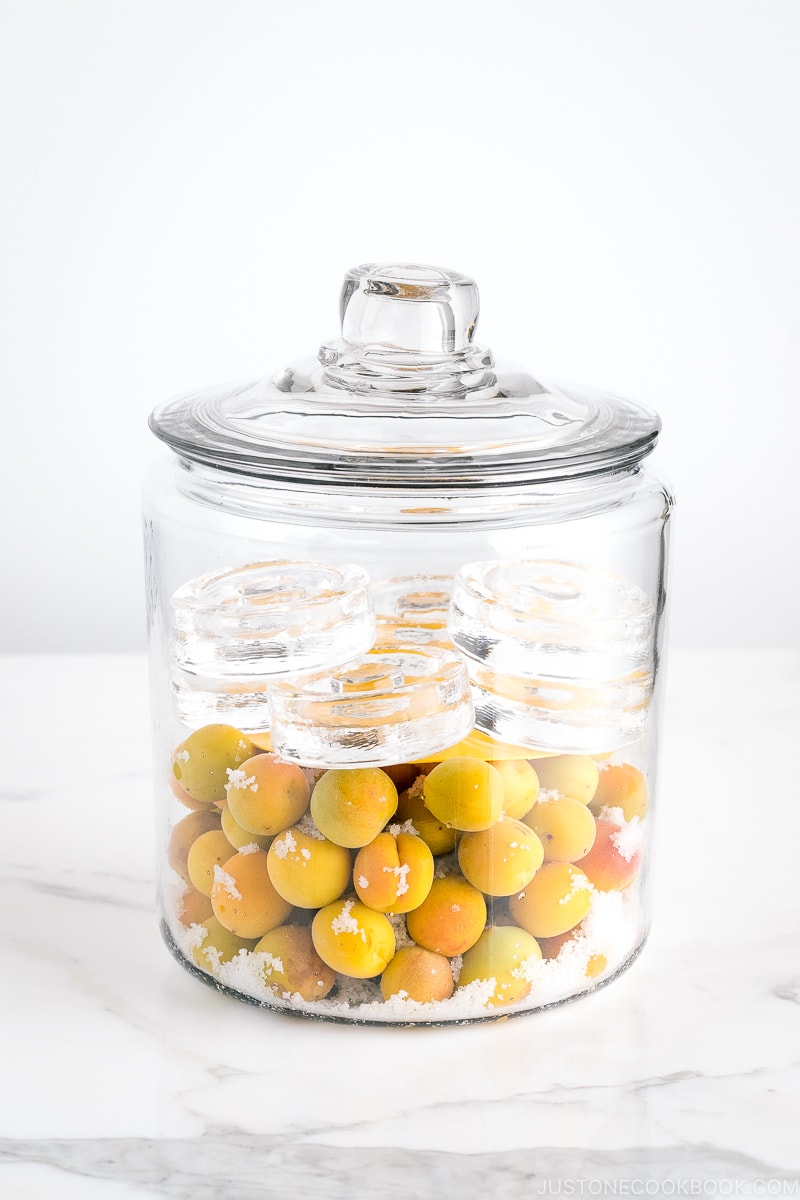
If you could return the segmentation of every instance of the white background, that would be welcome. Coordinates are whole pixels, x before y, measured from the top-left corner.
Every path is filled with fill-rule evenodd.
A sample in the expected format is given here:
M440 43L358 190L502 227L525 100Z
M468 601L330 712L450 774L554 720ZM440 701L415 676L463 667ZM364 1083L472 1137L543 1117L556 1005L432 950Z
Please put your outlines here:
M660 411L666 428L653 467L671 481L679 497L672 610L672 641L686 646L798 644L797 451L800 362L798 117L800 108L800 5L794 0L537 0L358 2L3 0L0 16L2 311L2 459L3 525L0 648L11 650L137 649L145 643L138 488L158 445L145 428L148 410L170 394L214 382L259 375L311 351L336 331L339 282L344 269L364 260L425 260L470 272L481 286L483 316L477 340L549 377L585 382L637 397Z

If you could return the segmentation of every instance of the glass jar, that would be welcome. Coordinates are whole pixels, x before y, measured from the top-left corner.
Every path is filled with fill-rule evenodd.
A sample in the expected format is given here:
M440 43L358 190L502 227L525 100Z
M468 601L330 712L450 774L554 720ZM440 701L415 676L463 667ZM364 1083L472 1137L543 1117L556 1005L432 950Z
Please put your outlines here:
M647 884L671 496L641 465L659 434L656 414L598 391L555 386L500 366L472 340L478 315L477 286L460 273L423 266L370 264L347 273L341 296L342 337L323 345L316 360L278 371L272 378L181 397L154 411L150 426L172 451L151 473L145 492L145 531L159 822L161 930L172 953L192 974L231 995L267 1008L338 1021L405 1024L463 1022L527 1012L586 994L616 977L640 952L648 927Z

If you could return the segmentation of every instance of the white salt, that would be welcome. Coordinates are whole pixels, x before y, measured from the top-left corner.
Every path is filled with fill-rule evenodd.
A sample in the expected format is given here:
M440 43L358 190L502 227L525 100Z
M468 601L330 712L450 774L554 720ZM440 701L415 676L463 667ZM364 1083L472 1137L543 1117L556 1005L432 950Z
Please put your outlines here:
M394 931L396 947L398 949L414 945L415 944L408 933L405 916L401 914L386 914Z
M637 887L622 891L592 892L590 909L573 938L566 942L555 959L542 960L532 955L512 973L532 984L530 994L516 1004L495 1008L488 1005L495 987L495 980L481 980L457 989L449 1000L419 1003L402 994L383 1001L377 980L357 980L338 975L334 995L309 1001L268 981L271 974L284 970L280 958L244 950L225 964L215 947L207 946L204 955L211 974L232 989L275 1008L346 1019L394 1022L466 1021L477 1016L502 1016L557 1002L590 990L621 967L642 941L646 923ZM179 920L187 885L171 870L164 879L166 914L172 937L183 955L191 961L193 950L203 945L208 933L201 924L184 927ZM344 902L337 918L330 924L334 933L349 932L367 938L352 914L353 899ZM387 915L395 934L397 948L414 945L408 934L404 915ZM239 898L234 881L217 865L215 876L232 896ZM587 965L603 955L608 963L598 978L587 977ZM463 961L459 955L449 961L457 985Z
M640 942L645 926L638 897L629 889L625 892L594 893L592 906L575 939L565 944L556 959L542 960L533 956L516 967L514 974L531 982L531 993L516 1004L494 1009L489 1003L496 986L494 979L477 981L457 989L449 1000L418 1003L405 994L382 1000L377 980L357 980L338 975L334 995L310 1002L266 982L264 954L243 951L228 963L220 963L212 972L226 985L277 1008L348 1019L393 1022L463 1021L479 1016L510 1014L549 1004L592 989L597 981L586 976L586 968L591 957L605 953L609 963L601 978L621 967ZM403 916L388 917L398 934L398 944L413 944L407 937ZM194 937L178 926L172 931L182 948ZM460 979L461 956L450 959L455 984ZM205 930L195 927L203 938Z
M242 896L236 885L235 881L230 874L226 873L219 864L214 864L214 881L223 887L225 891L232 899L241 900Z
M183 911L184 899L189 891L187 884L177 873L170 871L165 881L164 890L165 911L171 932L177 944L186 957L191 959L193 950L199 947L207 936L207 928L196 922L187 927L179 920Z
M310 812L308 810L296 824L298 831L315 840L325 841L325 838L314 822Z
M439 856L435 859L434 878L444 878L451 875L460 873L460 868L458 863L457 854L454 852L450 854Z
M250 855L258 852L261 848L258 843L252 842L254 843L249 843L239 848L238 853L242 855Z
M401 834L418 835L418 831L411 820L409 819L402 824L396 823L388 825L388 831L394 838Z
M409 886L407 877L410 870L410 864L403 864L396 867L386 866L383 867L383 872L393 874L398 880L396 891L397 898L408 892Z
M626 862L630 862L634 855L642 849L644 841L643 830L638 816L622 826L618 831L611 835L610 840L620 855Z
M485 1009L489 1006L496 987L496 979L494 977L487 979L479 979L457 989L450 1001L439 1002L450 1006L453 1000L459 1002L455 1007L461 1007L465 1015L477 1015L475 1009Z
M519 966L511 971L512 977L525 979L528 983L533 983L536 976L538 965L541 961L538 955L534 954L525 959Z
M258 792L258 786L255 775L248 776L244 770L240 768L226 768L226 772L228 779L228 786L241 790L249 787L252 792Z
M581 891L586 891L593 892L594 888L590 880L583 874L575 874L572 876L571 887L569 892L558 900L559 905L566 905L571 898Z
M177 752L174 757L176 761L184 763L184 764L188 762L190 757L190 754L188 750L183 750Z
M274 1003L277 999L277 985L267 983L265 976L265 954L242 951L229 962L221 964L215 974L225 985L263 1002Z
M537 797L537 803L558 799L561 794L557 788L540 788Z
M272 847L277 857L284 860L290 852L294 852L297 847L297 843L290 829L286 830L282 836L278 838L273 842Z
M369 881L363 874L358 877L358 883L360 888L365 889L369 887Z
M423 798L424 790L425 776L420 774L412 783L407 792L409 799L413 800Z
M262 952L259 954L263 961L263 966L266 976L269 977L274 972L284 973L284 965L280 957L275 956L268 952Z
M303 859L308 860L311 858L311 852L308 848L304 847L300 851L301 855Z
M352 915L353 899L348 899L344 903L340 912L331 922L331 928L334 933L350 933L361 936L362 940L366 943L366 936L365 932L359 925L357 920Z

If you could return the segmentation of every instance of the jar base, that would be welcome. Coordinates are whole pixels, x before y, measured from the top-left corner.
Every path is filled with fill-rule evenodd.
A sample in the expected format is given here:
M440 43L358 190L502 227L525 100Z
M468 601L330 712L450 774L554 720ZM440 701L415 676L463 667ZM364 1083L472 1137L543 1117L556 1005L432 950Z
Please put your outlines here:
M500 1009L479 1015L424 1019L405 1019L394 1017L381 1020L360 1016L354 1011L352 1015L319 1011L266 1001L229 986L200 968L183 953L171 931L167 919L161 919L160 926L163 940L172 955L186 971L209 987L229 997L276 1014L336 1024L399 1028L443 1027L502 1021L512 1017L524 1016L547 1011L586 997L604 988L629 968L640 955L647 941L648 931L644 931L639 941L625 959L612 971L595 981L588 981L588 986L565 997L526 1007L515 1006L504 1011Z

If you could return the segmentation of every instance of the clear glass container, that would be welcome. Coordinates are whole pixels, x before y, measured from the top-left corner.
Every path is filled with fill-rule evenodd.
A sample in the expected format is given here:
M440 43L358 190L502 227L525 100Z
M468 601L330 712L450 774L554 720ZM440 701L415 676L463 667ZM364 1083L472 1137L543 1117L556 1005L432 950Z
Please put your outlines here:
M499 364L473 341L479 300L474 281L455 272L423 266L369 264L347 273L341 296L341 338L323 345L316 360L280 370L270 378L179 397L153 412L150 427L171 450L152 469L145 491L144 514L161 866L159 892L163 935L175 958L201 980L249 1003L324 1020L397 1024L466 1022L538 1010L595 990L628 966L641 950L648 929L648 880L671 496L641 465L657 440L659 418L639 405L591 389L557 386Z

